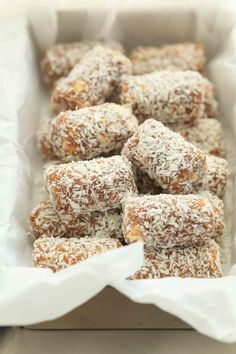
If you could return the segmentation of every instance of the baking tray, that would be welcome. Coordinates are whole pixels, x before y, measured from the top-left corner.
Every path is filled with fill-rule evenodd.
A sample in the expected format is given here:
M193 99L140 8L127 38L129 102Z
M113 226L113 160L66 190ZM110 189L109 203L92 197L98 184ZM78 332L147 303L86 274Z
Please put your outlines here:
M169 314L161 310L154 305L134 303L116 290L111 287L107 287L93 298L81 306L67 314L55 320L41 323L30 326L25 326L25 328L32 329L104 329L190 329L190 326L176 317Z
M135 1L127 1L117 15L119 22L119 26L122 26L122 33L119 33L119 29L115 24L109 33L109 39L121 40L128 51L138 45L158 45L189 40L195 40L194 34L197 27L200 32L196 36L201 39L202 28L210 37L211 30L215 25L213 20L214 16L209 16L209 8L205 11L204 2L194 1L188 4L184 1L161 1L147 1L139 7ZM68 329L186 329L190 328L186 323L150 304L141 304L133 302L111 287L107 287L93 298L69 313L57 319L24 327L31 330ZM72 9L61 9L56 11L57 22L56 41L73 41L85 38L92 39L89 32L90 25L100 16L97 8L88 9L84 5L80 8ZM225 36L230 34L230 27L227 21L227 26L222 27L222 36L216 37L216 42L209 40L206 50L207 56L210 60L221 51L225 51ZM232 106L232 96L234 91L229 88L224 106ZM204 19L202 27L197 24L199 19L194 8L198 4L201 11L201 15ZM34 19L32 16L32 31L35 42L39 46L37 35L34 30ZM133 300L140 301L141 294L137 292L134 294L128 293ZM29 310L30 306L29 300L21 310L23 313ZM45 15L39 29L46 32L46 25L44 25ZM177 313L176 309L166 307L159 301L160 305L165 309ZM219 89L222 75L216 77L216 84ZM202 330L203 324L201 320L206 318L202 316L199 321L198 330ZM58 295L59 304L67 300L66 295L61 301ZM41 294L36 291L36 303ZM88 16L89 11L94 12L95 16ZM154 303L153 299L147 297L148 301ZM29 298L33 299L32 294L28 292ZM44 318L54 318L57 316L53 315ZM97 39L102 38L102 30ZM107 284L117 285L112 281ZM188 322L188 316L183 316ZM194 321L189 321L195 327ZM16 324L28 323L23 321ZM216 11L213 6L211 12ZM78 293L72 292L76 297ZM211 306L209 299L207 305ZM34 317L34 311L30 310ZM222 319L220 319L220 325L222 325ZM39 111L38 106L34 109ZM177 309L182 306L176 305ZM199 315L197 310L195 316ZM204 310L204 314L209 312ZM38 308L40 313L40 304ZM229 69L228 75L231 73Z
M45 322L30 326L24 327L30 329L139 329L188 329L191 327L181 320L161 310L154 305L134 303L116 290L111 287L106 287L103 291L87 302L69 313L55 320ZM149 7L145 8L133 7L131 1L129 6L118 14L123 34L119 38L119 31L114 24L110 38L120 39L128 51L139 44L148 45L160 45L166 43L194 40L192 34L195 28L197 20L193 9L187 7L185 2L179 1L174 5L169 1L165 2L157 1L153 10ZM88 39L90 35L89 29L90 25L96 26L94 14L88 17L88 11L94 12L98 11L98 17L103 16L105 10L99 9L95 7L87 10L85 6L75 9L62 8L57 10L57 42L69 42L84 39L87 33ZM154 44L153 42L153 32L159 33ZM145 24L145 35L143 36L140 30ZM207 56L211 57L211 48L207 48ZM158 22L155 21L155 11L158 11ZM182 17L181 26L178 20L178 15ZM178 24L178 31L174 32L173 28ZM152 38L152 42L148 43L148 38ZM131 20L133 27L128 26ZM147 15L149 19L148 24L146 21ZM188 31L190 27L193 31ZM103 31L100 34L102 38ZM146 34L150 32L150 36Z

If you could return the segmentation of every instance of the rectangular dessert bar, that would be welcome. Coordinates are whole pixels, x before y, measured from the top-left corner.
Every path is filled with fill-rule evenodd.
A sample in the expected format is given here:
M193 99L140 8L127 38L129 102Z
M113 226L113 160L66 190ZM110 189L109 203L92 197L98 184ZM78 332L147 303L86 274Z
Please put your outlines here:
M57 210L61 210L68 213L79 213L105 210L120 207L122 202L129 196L133 196L137 194L137 188L135 182L131 164L128 160L119 156L114 156L107 158L100 158L88 161L73 162L66 164L49 167L46 171L45 176L46 185L51 201Z

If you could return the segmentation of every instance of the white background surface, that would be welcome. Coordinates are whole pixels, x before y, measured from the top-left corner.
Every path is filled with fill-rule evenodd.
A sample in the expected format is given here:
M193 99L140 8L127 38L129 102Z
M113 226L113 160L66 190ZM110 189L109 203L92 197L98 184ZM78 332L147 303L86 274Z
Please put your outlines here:
M113 354L120 353L135 353L137 354L147 352L148 354L157 353L179 353L183 354L188 353L201 353L205 354L212 353L236 353L236 345L228 345L218 343L200 335L193 331L168 331L164 330L160 331L76 331L59 331L33 331L18 329L0 331L0 354L5 353L19 354L23 353L26 354L34 352L34 354L61 353L89 353L104 354L109 353ZM32 5L32 1L26 0L0 0L0 18L5 20L14 19L26 14L29 6ZM80 0L72 1L37 0L33 2L34 5L51 6L59 5L63 7L66 2L66 6L73 6ZM82 1L87 7L94 3L101 4L106 1Z

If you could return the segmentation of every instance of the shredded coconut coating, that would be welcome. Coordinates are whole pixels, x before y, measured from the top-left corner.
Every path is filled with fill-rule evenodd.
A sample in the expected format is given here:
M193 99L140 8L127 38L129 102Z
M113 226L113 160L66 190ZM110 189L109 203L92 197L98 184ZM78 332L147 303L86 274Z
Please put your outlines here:
M40 237L45 236L61 237L66 234L66 224L62 223L60 217L54 208L49 200L47 200L39 203L31 212L29 217L30 225L31 230L35 239Z
M121 227L122 221L121 213L119 209L114 209L102 212L102 211L75 215L63 213L62 212L58 213L52 204L49 200L46 200L41 202L34 208L30 214L30 222L31 230L35 239L42 237L82 237L86 236L108 238L117 238L122 239Z
M161 248L154 250L146 249L144 253L144 264L141 269L134 274L130 279L149 279L167 277L181 277L186 278L190 277L201 278L215 278L223 276L223 271L220 247L214 240L211 240L202 245L192 245L188 247L177 247L166 249Z
M87 52L99 44L124 53L124 49L121 43L110 41L99 43L101 42L87 41L80 41L82 42L60 43L56 44L48 48L44 53L41 60L40 64L43 75L44 82L51 87L59 78L67 76L74 66L79 63Z
M77 263L85 260L94 255L114 249L121 247L121 244L118 240L106 238L94 238L86 237L78 239L76 238L54 238L52 237L48 238L40 238L34 242L33 259L33 263L35 267L45 268L49 268L55 272Z
M148 174L151 179L155 180L158 185L174 194L183 193L187 194L199 180L201 180L206 170L206 158L199 149L189 143L179 134L173 132L161 123L151 119L149 119L139 126L138 132L136 133L127 141L122 150L122 155L127 157L132 163Z
M181 70L191 70L196 71L203 72L206 59L205 57L203 45L198 43L185 42L170 45L166 45L161 47L144 47L140 46L135 48L130 54L129 57L132 63L133 71L133 75L139 75L162 70L168 70L172 71Z
M46 186L49 193L50 199L58 211L63 210L69 213L76 213L97 211L110 209L120 207L122 203L126 198L137 194L137 188L135 184L132 166L127 159L117 156L106 158L100 158L88 161L75 162L51 167L47 169L45 174Z
M219 228L217 232L219 233L217 234L221 234L221 229L225 228L224 217L224 203L219 197L212 193L208 191L201 191L197 194L208 200L212 205L214 210L215 216L218 220L217 224ZM223 225L222 223L223 220ZM224 232L225 234L225 229Z
M218 113L218 101L213 97L206 97L204 105L205 117L212 118L217 118L219 114Z
M52 109L56 114L66 110L72 110L85 107L92 106L103 103L110 96L112 92L118 85L123 76L129 75L131 72L131 64L128 58L119 52L99 45L88 52L79 63L72 70L66 78L61 79L54 89L51 99Z
M55 159L55 155L53 151L53 147L51 141L50 132L52 119L45 119L42 123L37 134L37 146L40 153L42 157L46 160L50 160Z
M211 118L203 118L205 119L200 119L195 122L193 126L186 125L180 124L176 124L168 125L169 128L174 131L181 134L186 140L199 148L205 154L209 154L218 156L225 157L226 153L226 149L223 134L223 130L221 124L217 119Z
M220 198L224 196L226 186L230 176L229 168L229 164L226 159L211 155L207 155L206 158L206 172L200 181L192 188L191 193L197 193L205 191L209 191L210 193L214 194ZM144 194L154 194L167 193L168 191L164 190L157 184L155 180L151 179L147 173L143 170L136 168L135 172L136 174L136 182L139 193Z
M74 111L61 112L52 122L51 134L51 138L54 154L60 159L67 162L88 159L98 156L104 153L108 153L114 150L120 150L129 137L138 130L138 122L136 118L129 109L114 103L104 103L104 104L92 107L88 107Z
M205 116L213 118L218 116L218 103L215 97L215 88L212 82L211 82L206 78L204 78L205 86L206 87L205 98L204 106Z
M215 208L213 203L208 199L202 196L193 194L187 195L179 195L162 194L158 195L147 195L128 199L124 206L123 215L123 222L122 227L124 238L127 243L131 243L139 240L144 241L145 246L153 248L161 247L166 248L177 246L202 243L211 238L218 238L222 236L225 230L222 209Z
M210 155L206 157L207 168L206 173L203 178L195 187L195 191L200 191L202 190L209 191L214 194L221 198L224 194L227 183L229 179L230 174L228 165L228 161L226 159L215 156L210 156Z
M194 122L196 119L204 116L204 105L206 90L206 84L205 80L198 72L190 71L178 71L174 72L168 71L161 71L139 76L130 76L123 79L120 85L120 97L121 103L130 106L137 119L141 122L149 118L152 118L167 124L179 122Z

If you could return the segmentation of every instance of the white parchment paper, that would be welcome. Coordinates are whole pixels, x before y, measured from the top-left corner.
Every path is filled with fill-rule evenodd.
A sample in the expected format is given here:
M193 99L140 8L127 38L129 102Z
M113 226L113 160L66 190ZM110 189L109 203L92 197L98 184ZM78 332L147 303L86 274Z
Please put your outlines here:
M0 44L0 325L26 325L57 318L83 303L95 295L107 285L111 285L134 301L142 303L151 303L181 318L200 332L219 340L227 342L236 341L236 272L234 224L231 228L231 207L235 199L235 182L234 159L236 128L236 104L236 17L234 8L224 2L210 1L206 4L201 1L146 1L134 1L116 2L115 9L108 1L108 6L102 9L84 8L70 9L62 8L57 11L34 9L31 15L31 26L25 21L1 25ZM138 243L93 257L86 261L55 274L45 269L35 269L31 267L32 240L27 236L27 217L38 196L34 194L38 187L38 169L41 163L35 144L35 134L37 130L42 110L45 110L45 92L40 81L37 62L39 50L56 41L78 40L87 37L117 39L122 40L128 50L139 44L151 44L155 45L186 40L199 40L205 45L208 57L208 74L216 85L221 107L221 118L231 150L230 155L232 174L231 187L227 196L227 219L230 234L223 246L224 252L232 262L230 274L221 279L186 279L172 278L151 280L129 281L125 279L139 269L143 261L143 253L142 244Z

